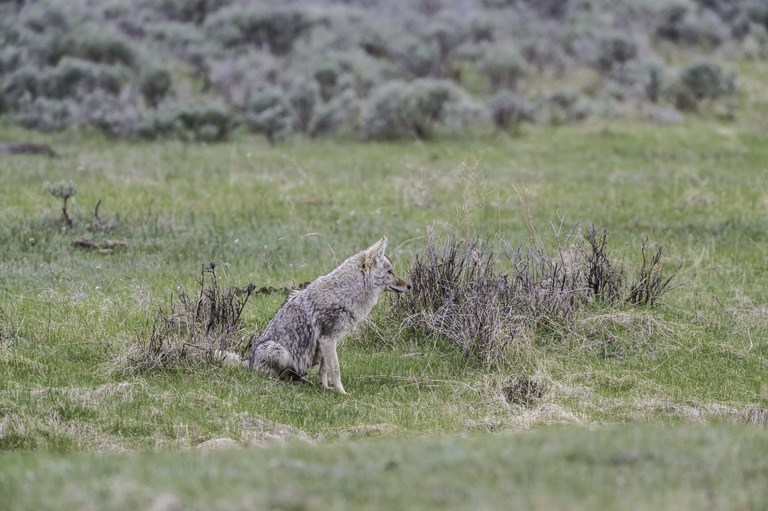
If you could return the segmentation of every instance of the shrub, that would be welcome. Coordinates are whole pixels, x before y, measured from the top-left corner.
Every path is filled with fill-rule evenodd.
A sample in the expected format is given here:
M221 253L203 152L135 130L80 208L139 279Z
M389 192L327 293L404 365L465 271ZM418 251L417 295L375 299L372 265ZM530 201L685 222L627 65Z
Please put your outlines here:
M517 127L523 122L534 122L535 106L530 102L521 96L505 90L498 93L491 97L488 103L488 108L492 119L494 123L498 128L506 130L512 127Z
M684 18L680 28L680 41L688 44L695 45L700 45L711 48L716 47L729 39L731 35L729 26L719 17L717 13L709 9L704 9L699 14L695 15L690 14Z
M753 23L749 25L749 31L744 41L744 50L747 57L758 59L768 59L768 29L762 25Z
M34 99L26 98L16 104L15 110L18 112L12 116L14 122L24 127L44 132L49 132L63 129L70 125L77 110L77 105L70 100L66 99L62 100L38 97Z
M674 0L666 5L661 9L655 31L658 36L662 38L677 41L681 39L681 26L684 19L689 12L690 4L683 0Z
M360 109L358 97L353 89L347 89L335 96L327 103L318 108L308 127L309 134L313 137L325 134L331 134L336 132L346 124L352 124L356 119L359 114Z
M2 93L6 102L10 105L18 107L23 101L31 101L39 95L40 91L40 86L38 78L39 71L30 65L25 65L6 75L0 84L2 84Z
M396 53L396 60L399 65L406 73L412 77L420 78L429 77L437 77L441 76L441 68L440 49L439 45L436 41L426 40L416 37L406 37L400 48Z
M663 256L666 251L666 245L648 245L647 237L642 243L642 264L636 272L636 276L630 287L626 301L633 304L654 306L665 293L677 286L671 285L682 265L682 259L675 271L669 277L664 278L661 273ZM651 250L655 246L655 251Z
M642 262L633 279L626 278L627 271L611 255L607 242L608 232L591 225L583 236L577 224L564 239L557 239L556 249L550 251L534 231L528 244L520 243L516 247L502 239L498 244L470 238L464 241L430 239L422 253L415 258L407 276L413 289L398 299L391 310L392 318L420 332L417 337L434 346L436 337L442 337L468 357L476 358L488 367L504 361L504 352L529 341L534 328L549 332L556 327L568 332L574 327L578 311L597 303L603 308L630 305L655 307L666 293L675 288L674 281L681 266L664 276L661 259L667 247L657 246L655 252L645 239L642 245ZM499 256L495 251L499 246L504 247Z
M198 289L191 293L179 282L178 293L167 307L160 307L149 328L139 336L139 343L131 347L128 352L113 363L110 372L140 373L160 369L168 369L181 365L214 366L222 363L229 353L237 353L245 348L241 316L247 302L255 290L255 284L249 284L244 288L229 287L223 288L219 285L214 263L202 266Z
M614 79L619 86L631 94L642 96L653 102L657 102L660 96L665 74L665 67L663 62L657 59L651 59L647 60L632 60L623 64L615 69L613 75Z
M365 138L376 139L397 138L401 137L426 138L432 135L435 125L441 123L446 104L457 99L460 95L459 90L452 82L445 80L421 79L410 83L399 81L392 81L384 85L373 94L368 110L362 121L362 130Z
M289 133L294 122L289 101L281 90L274 88L255 93L244 115L244 121L251 131L264 134L270 144L282 139Z
M361 96L365 96L377 84L402 74L402 71L397 69L393 62L379 60L358 49L346 51L333 52L322 56L315 68L313 76L320 86L321 95L324 101L328 101L346 87L353 87Z
M597 42L597 52L595 64L598 69L603 72L609 72L617 66L621 65L636 57L637 53L637 45L631 37L623 34L614 34L601 37Z
M592 115L592 107L588 101L572 91L560 91L549 96L542 105L542 109L546 122L553 124L573 123L581 121Z
M168 93L170 89L172 81L171 73L167 69L161 68L151 68L144 73L140 80L139 89L147 102L151 107L156 107Z
M705 58L701 58L696 60L684 68L680 73L679 82L684 91L691 94L696 101L700 101L706 99L716 99L723 96L734 94L736 90L735 77L735 73L726 73L719 64Z
M538 11L541 14L547 17L558 19L564 18L569 11L571 4L571 0L519 0L523 3L527 4Z
M48 62L55 65L62 58L67 56L80 58L103 64L122 64L128 66L133 64L133 52L130 42L121 35L108 28L87 25L82 27L76 27L67 32L62 32L53 38L52 45L48 55Z
M54 197L62 200L62 214L66 228L70 228L72 225L72 221L67 211L67 201L77 193L77 188L73 181L63 181L53 184L46 180L43 185L44 190L46 191Z
M543 39L533 41L523 45L521 52L526 61L531 65L534 66L539 73L543 73L550 68L555 76L562 76L565 72L568 58L563 48L557 42L547 39Z
M39 81L40 94L47 97L59 99L68 98L76 98L96 88L100 88L113 94L118 94L125 76L123 69L117 66L109 66L97 64L86 60L70 57L64 57L56 66L41 73Z
M268 49L276 55L283 55L289 52L298 38L309 32L320 19L304 9L297 7L248 7L234 6L219 10L206 20L205 26L210 35L228 47L250 44L260 48Z
M184 104L162 104L159 108L144 118L137 131L138 136L146 139L165 138L174 138L184 140L195 140L209 142L215 142L225 140L235 125L234 121L230 112L222 108L213 106L200 107Z
M250 101L252 89L257 88L254 84L273 84L277 82L282 67L278 59L269 53L255 50L250 50L245 53L234 58L225 58L213 60L208 65L206 62L207 69L201 67L200 72L216 92L221 95L228 104L235 105L240 109L245 109Z
M459 91L456 96L445 104L440 121L440 123L453 133L459 135L466 133L470 126L476 124L489 121L489 113L486 105L475 101L467 95Z
M315 110L320 100L320 88L314 79L306 79L295 82L288 93L288 99L292 107L294 115L294 129L298 132L307 132L311 121L314 116Z
M441 66L445 66L447 61L459 46L469 39L470 35L470 29L464 20L454 16L445 15L437 20L432 22L425 27L423 31L423 36L425 40L435 42L438 47Z
M107 135L115 137L123 137L135 134L141 124L139 114L133 106L121 104L118 98L98 89L82 98L79 102L80 107L75 123L84 123L94 126Z
M323 99L328 100L333 96L340 72L337 61L331 60L325 60L315 69L314 76L315 80L319 85L321 94Z
M18 68L22 66L27 59L27 57L25 49L19 47L7 45L7 46L0 48L0 74L5 75L14 71Z
M232 3L232 0L150 0L142 2L148 7L152 8L159 12L168 19L176 21L198 24L198 25L204 22L208 15Z
M498 91L502 89L516 90L519 82L527 75L527 68L525 62L517 49L507 44L508 45L498 45L488 46L483 53L478 63L478 70L488 78L490 87L492 91Z
M189 56L189 52L204 47L207 41L205 32L198 27L189 23L170 21L166 22L149 22L142 25L147 40L155 44L163 49L167 49L176 54L180 54L186 58Z

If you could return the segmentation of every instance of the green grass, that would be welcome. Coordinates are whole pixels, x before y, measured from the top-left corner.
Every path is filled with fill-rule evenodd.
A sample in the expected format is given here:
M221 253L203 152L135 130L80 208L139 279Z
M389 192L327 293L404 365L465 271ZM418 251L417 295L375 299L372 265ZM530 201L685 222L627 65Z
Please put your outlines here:
M443 139L425 143L360 143L354 141L302 141L273 147L240 132L226 145L139 144L72 132L45 136L0 126L0 139L51 142L60 156L54 159L0 155L0 484L14 489L11 502L29 508L58 492L68 493L72 507L84 506L83 495L96 495L93 507L111 506L122 491L127 504L145 505L164 491L165 484L128 496L123 485L113 492L89 489L84 494L66 482L68 467L80 466L91 483L116 485L105 480L114 464L129 463L132 479L166 483L187 504L199 490L194 477L211 480L203 464L248 464L253 456L265 471L271 454L148 454L90 458L73 452L190 448L210 441L262 446L276 438L324 443L373 438L388 442L316 449L289 445L288 454L326 460L375 458L380 449L408 454L437 449L417 467L451 463L455 436L542 428L536 434L455 441L461 456L476 451L496 455L509 441L536 465L536 452L579 468L573 480L569 471L548 467L532 487L541 489L548 478L567 481L567 491L586 507L615 507L607 491L579 494L580 478L611 473L596 443L602 436L579 429L542 427L551 423L592 427L623 423L764 423L768 406L768 145L765 142L766 111L762 102L749 112L748 123L689 117L679 125L592 121L575 127L528 128L520 138ZM670 272L683 259L677 282L684 285L665 296L657 309L584 307L568 329L543 329L492 370L463 357L439 339L423 338L387 319L389 302L379 304L369 323L348 338L338 352L347 397L323 390L316 384L288 384L240 368L179 367L132 375L114 364L143 335L160 305L169 303L180 281L192 289L202 264L214 261L229 285L290 287L329 271L342 259L387 234L389 253L401 273L425 245L429 231L444 236L501 235L512 242L529 240L523 195L541 237L553 242L553 230L579 221L609 228L614 254L628 263L636 263L644 237L669 245L663 265ZM629 463L626 481L642 496L641 480L631 471L645 469L657 462L648 452L684 450L681 463L690 471L663 458L671 501L696 504L711 483L724 502L742 502L747 509L762 508L752 475L765 470L757 458L731 467L747 489L745 501L719 480L719 460L698 471L708 449L737 444L745 434L755 442L745 453L766 454L757 430L739 428L598 428L619 443L640 435L639 461ZM529 407L507 402L502 387L513 377L528 375L546 382L547 393ZM272 507L314 507L344 501L354 475L342 473L339 485L285 504L278 491ZM43 190L43 182L73 179L79 190L68 210L76 222L72 231L63 232L59 202ZM278 294L254 297L243 315L248 334L262 329L284 297ZM46 472L58 489L51 493L34 493L36 484L7 469L18 462ZM125 249L104 255L71 246L76 237L126 242ZM445 493L457 502L496 508L495 496L461 494L460 489ZM110 232L92 231L89 211L102 199L101 219L115 224ZM468 184L462 161L476 159L484 166L484 180ZM522 501L544 509L570 500L551 494ZM547 450L547 441L571 445L582 453L571 459ZM173 473L174 461L198 468L189 481ZM524 464L504 468L498 477L525 478ZM386 483L396 487L409 473L395 473ZM238 504L252 498L243 489L230 500ZM694 479L700 492L685 493Z
M254 450L193 451L97 455L72 454L52 457L39 453L7 453L0 456L0 489L5 499L0 508L9 510L36 509L351 509L613 509L617 510L674 509L730 509L761 510L768 506L768 440L762 430L741 426L690 427L628 426L592 430L556 428L526 434L331 444L320 446L293 443Z

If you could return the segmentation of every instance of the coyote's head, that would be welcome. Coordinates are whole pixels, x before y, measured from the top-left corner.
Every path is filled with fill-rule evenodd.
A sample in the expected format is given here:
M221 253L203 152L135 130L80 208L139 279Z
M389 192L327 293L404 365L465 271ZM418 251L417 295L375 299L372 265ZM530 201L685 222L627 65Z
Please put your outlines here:
M364 252L364 259L363 261L364 271L369 275L374 286L381 288L385 291L392 291L400 293L408 291L411 287L403 278L394 273L392 264L389 258L385 256L385 251L387 244L387 239L385 235L379 241Z

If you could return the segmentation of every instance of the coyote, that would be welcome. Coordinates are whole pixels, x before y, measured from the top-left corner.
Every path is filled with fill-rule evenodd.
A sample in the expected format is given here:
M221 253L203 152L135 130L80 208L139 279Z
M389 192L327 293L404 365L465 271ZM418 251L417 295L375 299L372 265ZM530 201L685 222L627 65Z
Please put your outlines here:
M302 290L292 293L278 310L259 337L254 342L248 364L250 368L267 372L276 377L303 379L309 367L319 364L319 379L324 388L328 388L328 377L335 391L346 394L341 381L339 364L336 349L338 342L369 314L383 292L390 291L401 293L408 291L412 286L393 272L393 264L384 254L388 238L383 237L378 242L369 248L350 257L329 274L319 277Z

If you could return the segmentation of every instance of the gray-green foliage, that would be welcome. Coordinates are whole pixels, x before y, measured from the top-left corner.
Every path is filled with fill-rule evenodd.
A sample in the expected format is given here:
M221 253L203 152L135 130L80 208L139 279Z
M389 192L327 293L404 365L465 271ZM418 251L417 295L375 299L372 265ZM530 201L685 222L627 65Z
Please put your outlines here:
M42 96L59 99L70 98L75 99L97 88L113 94L119 94L126 70L120 66L102 65L86 60L73 57L63 57L56 66L41 74L36 88Z
M318 107L308 126L308 132L311 137L335 133L345 126L354 124L359 114L360 108L360 101L353 89L346 89L335 96L329 101Z
M488 107L492 119L495 125L502 129L507 129L518 126L521 122L533 122L536 109L535 105L522 96L507 90L503 90L491 97L488 103Z
M713 101L734 96L737 90L736 72L727 72L717 63L707 58L698 58L681 70L678 77L670 86L668 92L678 108L685 110L696 110L701 102L706 100Z
M222 104L234 114L253 118L251 91L276 89L289 100L292 128L298 132L329 133L344 125L352 127L372 122L364 113L380 107L380 91L390 82L396 88L418 79L447 80L482 104L498 91L509 90L536 102L564 84L580 97L579 105L609 96L611 101L668 102L693 111L698 92L687 87L682 94L660 94L665 75L655 66L645 66L657 54L684 65L692 48L707 51L713 60L736 57L765 58L768 52L768 8L757 0L726 1L620 2L597 1L588 7L566 0L488 0L468 4L462 0L411 2L337 2L333 0L252 3L241 0L141 0L133 2L70 0L38 0L34 2L0 2L0 110L11 121L43 131L90 124L113 135L128 136L147 132L148 119L164 116L153 112L172 92L177 101L189 104ZM448 105L449 125L483 125L488 118L467 102ZM602 77L543 87L552 78L559 80L586 64L599 70ZM221 129L210 123L193 138L220 138ZM88 111L97 99L104 99L97 116ZM351 105L341 105L342 98L352 100L349 87L356 93ZM283 127L268 130L279 137ZM582 115L559 116L577 120Z
M594 113L594 108L590 101L582 97L572 90L563 90L550 95L540 104L540 116L544 122L555 125L576 123L589 117Z
M251 131L264 134L270 144L287 137L294 121L290 103L281 90L273 88L255 93L243 116L245 123Z
M317 16L305 9L284 6L278 7L270 7L260 6L246 7L237 5L219 10L207 19L205 25L210 36L218 40L226 47L234 47L246 45L252 45L270 51L275 54L282 55L290 52L295 41L304 34L308 33L319 20Z
M167 95L170 90L172 82L172 75L167 69L158 67L149 69L145 72L141 78L140 85L140 90L146 100L151 106L156 107L163 98Z
M62 200L62 207L61 211L66 227L72 227L72 221L67 211L67 203L70 198L77 194L77 188L73 181L63 180L55 183L47 181L43 182L43 189L54 197Z
M636 57L638 51L637 45L632 38L623 34L617 33L601 37L597 42L597 53L595 61L597 68L604 72L610 71L616 67L625 63Z
M56 33L52 38L47 57L49 62L54 63L67 56L80 58L103 64L122 64L128 66L133 64L134 56L130 41L110 27L96 26L92 24L87 24L83 26L73 25L70 30Z
M502 45L494 45L486 47L478 63L479 70L487 77L491 90L495 92L504 89L515 90L527 73L527 65L517 49L509 45L506 44Z
M25 97L14 104L19 110L11 116L15 123L27 128L45 132L50 132L63 129L74 124L75 113L79 111L78 105L73 101L68 99L64 100L50 99L43 97L39 97L32 99L29 97Z
M666 68L662 60L656 59L649 59L647 60L630 60L620 65L614 69L612 76L616 83L620 86L622 90L631 95L644 97L654 103L659 100L663 86L666 72Z
M288 91L288 98L294 113L294 129L299 132L307 132L321 98L320 91L320 87L315 79L298 80Z
M367 111L362 120L362 131L365 137L372 139L400 138L404 137L419 138L429 138L437 127L444 119L444 114L448 103L458 101L461 95L458 89L451 81L444 80L421 79L410 82L393 81L386 84L374 93Z
M736 88L735 81L735 74L726 72L719 64L707 59L698 59L687 66L681 71L680 78L681 84L689 90L697 100L706 99L715 99L724 95L733 94Z
M45 191L46 191L55 197L65 201L77 194L77 188L75 184L72 180L64 180L54 183L47 181L44 182L43 187Z
M146 115L139 124L137 130L138 135L146 139L154 139L158 138L169 139L192 140L208 142L218 142L226 139L236 123L231 113L227 109L216 106L200 106L181 103L167 103Z

